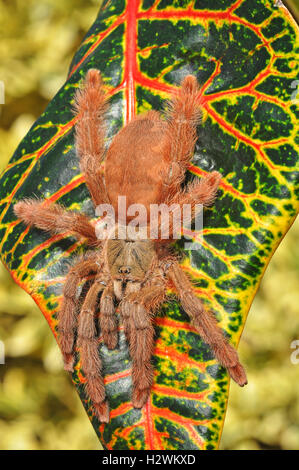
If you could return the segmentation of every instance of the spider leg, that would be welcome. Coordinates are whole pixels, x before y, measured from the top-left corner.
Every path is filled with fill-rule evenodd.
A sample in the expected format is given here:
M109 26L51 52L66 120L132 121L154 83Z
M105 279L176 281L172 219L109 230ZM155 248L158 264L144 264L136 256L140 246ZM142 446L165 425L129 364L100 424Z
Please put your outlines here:
M106 96L104 92L101 76L99 70L91 69L87 72L83 87L76 92L75 97L75 104L74 111L78 118L75 126L76 136L75 140L77 152L80 159L80 168L85 177L85 181L95 206L100 204L109 202L107 197L105 185L103 177L100 172L100 166L104 158L105 147L104 149L105 125L104 116L107 106Z
M179 189L184 177L194 151L197 135L196 128L201 118L200 97L200 90L196 78L190 75L185 77L177 93L173 95L169 103L166 111L167 127L166 125L165 144L163 150L163 156L164 160L169 162L170 168L169 178L165 180L162 196L162 200L173 197Z
M131 330L130 321L132 313L132 307L130 303L128 302L123 301L120 305L120 312L123 324L124 330L125 335L129 344L130 344L131 338Z
M129 319L129 341L130 353L132 360L132 378L133 386L132 403L135 408L141 408L146 402L148 398L153 379L153 368L151 362L151 357L153 352L154 332L150 313L145 309L143 305L126 301L122 301L121 307L122 315Z
M190 220L186 221L190 223L198 214L198 209L202 209L199 205L207 206L212 204L216 197L217 190L221 179L221 174L216 171L214 171L198 181L197 179L189 185L186 190L180 189L167 203L170 207L174 204L180 206L181 213L184 213L184 206L188 206L191 208L190 215ZM162 234L166 229L172 239L175 235L176 229L174 226L174 219L172 218L166 221L166 226L163 225L163 220L160 216L159 225ZM163 242L163 238L159 242Z
M99 420L105 423L109 423L109 406L106 399L104 381L102 375L102 364L99 353L97 334L95 323L95 315L98 297L99 292L105 287L100 283L98 278L93 284L87 294L79 315L78 326L78 339L77 343L80 348L82 366L86 379L85 389L88 395L93 403L98 415Z
M213 171L206 176L197 181L197 179L188 185L185 191L181 190L175 194L175 196L169 201L169 205L175 203L180 205L181 207L185 204L190 204L193 211L195 210L195 204L201 204L204 206L209 206L214 202L222 175L218 171Z
M115 349L118 339L118 326L116 316L115 314L114 297L112 286L107 286L103 292L101 297L100 304L99 324L104 343L107 345L108 349Z
M73 266L67 274L63 290L63 298L61 307L58 313L58 322L59 342L64 360L64 369L73 372L73 361L74 333L77 319L76 316L76 305L77 289L80 282L92 272L97 272L99 268L95 262L89 259L79 261Z
M18 202L14 207L14 212L25 224L36 227L42 230L47 231L53 234L58 234L70 231L79 239L85 237L90 245L95 245L98 241L95 233L95 229L90 222L87 216L81 213L66 210L58 204L47 205L44 200L26 199Z
M165 288L164 283L159 285L153 285L144 287L140 290L135 293L131 293L126 299L126 303L140 303L144 305L146 309L152 312L156 310L165 299ZM131 326L132 314L131 310L130 305L125 308L122 308L124 301L121 304L120 312L123 321L124 331L128 341L130 343Z
M247 380L245 371L239 360L236 350L227 342L212 313L206 311L200 299L193 294L192 287L187 277L178 264L179 263L173 263L168 272L168 276L174 284L178 292L182 306L191 319L194 326L202 337L205 342L209 344L215 356L221 365L227 368L230 375L238 385L243 386L247 384Z
M132 363L132 378L133 384L132 403L135 408L142 408L148 399L153 380L154 373L151 358L153 353L154 341L153 312L163 301L165 297L165 290L163 286L159 286L145 287L135 294L131 294L120 303L120 311L123 319L125 330L128 334L128 338Z

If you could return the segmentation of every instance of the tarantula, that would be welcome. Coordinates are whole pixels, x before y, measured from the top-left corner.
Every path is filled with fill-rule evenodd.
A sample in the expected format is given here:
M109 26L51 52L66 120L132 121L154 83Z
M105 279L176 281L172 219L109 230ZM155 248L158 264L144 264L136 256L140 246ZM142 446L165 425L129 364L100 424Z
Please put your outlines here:
M69 232L93 248L88 255L76 262L69 270L64 285L62 302L58 317L59 343L63 354L65 369L73 372L74 353L75 345L79 348L82 368L86 378L86 392L90 398L101 422L109 422L109 410L102 373L102 364L98 349L99 341L97 325L103 341L110 350L116 348L118 341L118 324L115 310L118 305L132 360L132 403L135 408L142 408L148 399L153 380L153 367L151 363L154 338L153 316L166 297L166 288L170 285L174 287L183 308L189 316L196 330L210 347L220 364L226 367L231 377L241 386L247 383L246 375L235 349L227 342L212 313L206 310L202 302L193 292L192 285L180 266L170 247L171 236L167 241L160 236L155 239L109 238L100 241L96 235L96 227L84 213L66 210L58 204L48 204L46 200L25 199L20 201L14 206L15 214L26 224L54 234ZM215 199L221 176L216 170L182 188L186 170L192 157L197 137L196 130L201 115L200 91L196 78L190 75L184 78L180 87L172 96L165 111L166 119L158 112L151 111L138 115L115 135L107 152L104 145L107 100L99 70L90 69L87 73L83 85L75 94L76 133L75 142L81 170L95 207L101 204L110 204L118 212L118 195L126 195L128 205L140 202L148 209L151 204L191 204L192 212L197 204L210 205ZM95 276L78 313L77 308L77 288L91 273ZM105 165L104 175L100 167L104 161ZM120 221L116 233L124 222Z

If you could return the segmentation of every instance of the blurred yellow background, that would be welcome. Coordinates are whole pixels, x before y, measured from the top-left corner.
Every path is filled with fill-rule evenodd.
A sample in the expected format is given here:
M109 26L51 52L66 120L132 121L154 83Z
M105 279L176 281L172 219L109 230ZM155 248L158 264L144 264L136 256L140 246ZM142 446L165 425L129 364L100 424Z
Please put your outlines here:
M228 409L221 445L221 449L299 449L299 366L291 363L291 342L299 337L299 243L299 220L297 220L283 241L268 268L250 312L239 349L240 356L248 371L249 384L242 390L232 382ZM0 262L0 340L4 341L6 363L0 366L0 449L100 449L101 447L68 375L63 369L59 349L44 318L30 297L12 281L6 270ZM5 105L0 106L0 172L6 166L17 145L57 91L64 83L71 58L97 14L100 0L0 0L0 80L5 83ZM291 1L293 12L299 11L299 0Z

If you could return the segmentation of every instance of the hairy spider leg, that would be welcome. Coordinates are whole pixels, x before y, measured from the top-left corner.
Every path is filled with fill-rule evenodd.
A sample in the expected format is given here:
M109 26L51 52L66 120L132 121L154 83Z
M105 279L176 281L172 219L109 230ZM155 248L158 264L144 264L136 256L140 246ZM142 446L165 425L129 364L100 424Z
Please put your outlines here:
M101 204L109 202L106 191L104 178L100 168L102 162L105 154L104 140L105 136L105 113L107 109L107 98L103 88L103 84L100 72L94 69L90 69L87 73L82 87L75 93L75 100L74 111L77 117L77 121L75 127L75 144L80 163L80 168L85 178L86 183L95 207Z
M230 375L237 384L243 387L247 382L246 374L242 365L240 364L237 352L226 340L221 330L217 324L217 321L213 314L205 309L201 300L195 296L188 278L182 270L177 262L174 262L169 269L168 274L178 292L182 306L191 319L194 326L204 340L211 348L216 358L220 364L227 368Z
M112 285L108 285L103 292L101 297L100 304L100 311L98 320L103 340L106 345L109 349L115 349L117 345L118 339L118 325L115 313L114 298L115 298L113 290Z
M69 232L71 232L77 239L86 238L89 245L99 244L95 233L95 229L90 222L88 217L81 213L67 210L58 204L47 204L47 200L25 199L15 204L14 209L15 214L27 225L36 227L42 230L49 232L54 235Z
M165 299L165 283L159 285L151 284L144 287L139 291L130 295L120 303L120 309L128 339L132 361L132 380L133 384L132 403L135 408L141 408L146 403L149 396L153 380L154 373L151 361L154 345L154 333L153 320L154 314L157 309Z
M109 423L109 406L106 398L104 382L102 374L102 363L99 352L99 342L95 322L95 315L99 293L104 290L104 286L101 282L101 278L98 278L90 288L86 296L79 315L78 324L78 338L77 343L80 349L80 356L82 364L82 368L86 378L85 389L93 404L97 412L99 420L105 423Z
M74 345L75 331L77 324L77 315L76 311L77 301L77 289L82 280L93 272L97 272L99 268L95 261L88 259L78 261L74 266L72 266L66 277L64 285L62 303L58 315L58 329L59 335L58 340L64 359L64 369L73 373L73 365L74 357L73 353Z
M173 93L166 110L166 121L165 138L162 152L164 160L168 162L170 170L168 177L165 181L162 193L162 201L172 198L178 192L185 177L185 173L189 165L194 152L195 145L197 138L197 133L196 129L202 114L200 105L201 99L200 100L201 93L195 76L188 75L183 80L179 89Z

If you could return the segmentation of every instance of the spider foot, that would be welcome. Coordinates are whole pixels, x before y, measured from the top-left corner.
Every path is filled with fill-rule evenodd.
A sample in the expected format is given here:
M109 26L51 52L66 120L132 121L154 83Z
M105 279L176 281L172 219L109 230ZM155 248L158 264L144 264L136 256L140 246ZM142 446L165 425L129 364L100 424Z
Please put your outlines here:
M142 408L146 403L149 397L150 391L150 389L144 389L142 390L134 390L133 392L132 399L132 403L134 408Z
M73 355L71 354L64 354L64 370L68 371L69 372L73 372L74 370L73 366L74 360Z
M216 191L219 185L222 176L219 172L215 171L213 171L205 177L205 181L210 188Z
M98 404L94 404L94 406L96 410L98 418L101 423L109 423L110 416L109 407L107 400L106 400L103 402Z
M240 363L237 363L237 365L228 368L228 371L231 377L238 385L242 387L248 383L247 380L246 373L243 367Z
M116 348L118 341L118 337L117 332L103 332L103 341L109 350L112 350Z
M182 90L186 93L190 94L198 92L198 85L196 77L192 75L188 75L183 79L182 84Z

